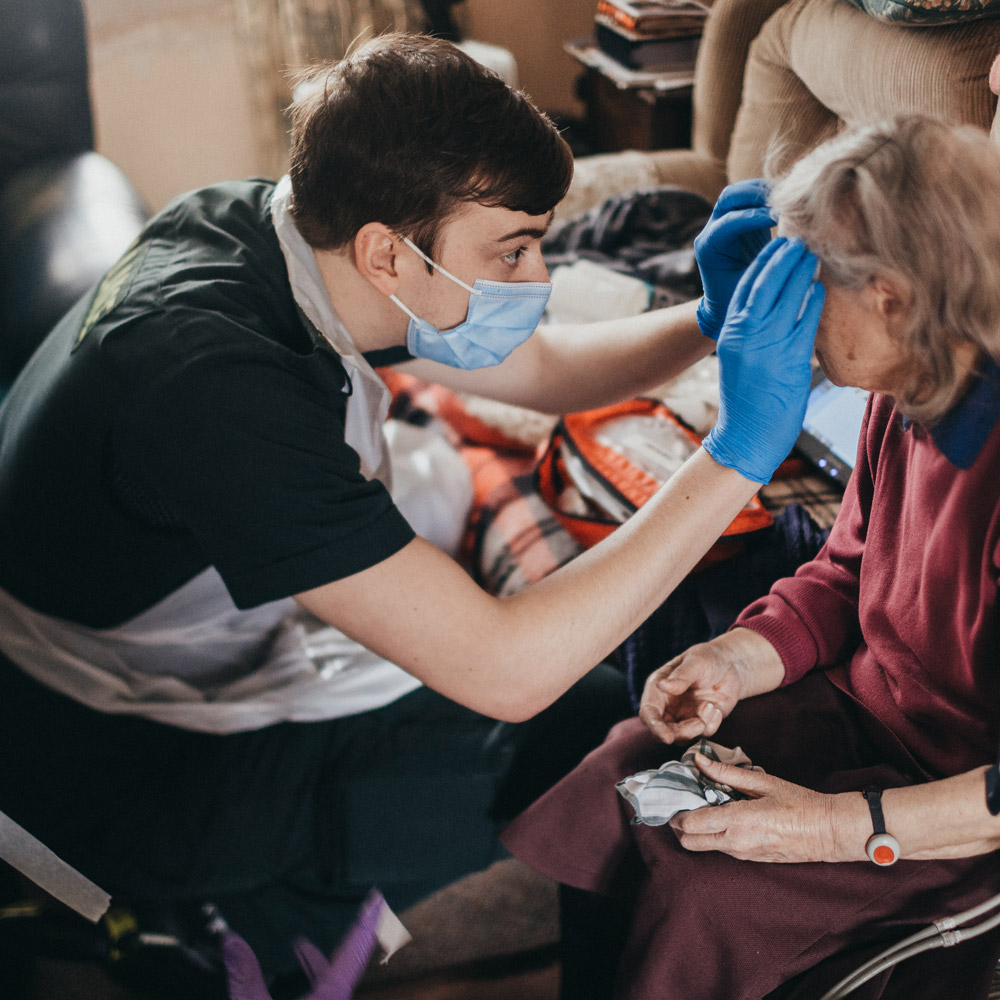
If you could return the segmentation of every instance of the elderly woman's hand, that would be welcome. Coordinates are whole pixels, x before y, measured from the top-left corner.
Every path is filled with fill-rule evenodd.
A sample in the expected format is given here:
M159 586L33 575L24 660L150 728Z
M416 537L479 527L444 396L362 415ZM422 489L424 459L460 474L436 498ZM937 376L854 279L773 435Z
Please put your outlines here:
M645 683L638 716L651 732L666 743L685 742L714 734L722 720L732 709L741 696L742 681L730 658L710 643L695 645L651 674Z
M838 814L846 809L856 814L852 820L864 822L865 806L860 794L851 797L822 794L762 772L720 763L698 754L695 758L697 766L710 778L744 793L751 798L677 814L670 823L682 846L690 851L720 851L742 860L777 863L864 860L864 836L844 837L840 827L845 817Z
M708 643L695 645L654 672L646 680L638 715L650 731L666 743L687 742L703 736L712 736L740 698L762 693L778 686L784 677L783 665L774 647L759 634L748 629L733 629Z

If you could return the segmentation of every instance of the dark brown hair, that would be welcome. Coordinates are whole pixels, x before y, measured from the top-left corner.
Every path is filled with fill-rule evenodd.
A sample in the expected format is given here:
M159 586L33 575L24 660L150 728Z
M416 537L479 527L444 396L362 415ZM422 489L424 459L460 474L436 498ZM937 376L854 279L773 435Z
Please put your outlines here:
M292 212L300 233L313 248L328 250L346 246L365 223L378 221L409 237L431 255L439 226L460 203L472 201L540 216L552 209L565 194L572 176L572 154L551 121L526 97L448 42L422 35L386 34L366 43L338 63L311 72L309 94L293 103L291 149Z

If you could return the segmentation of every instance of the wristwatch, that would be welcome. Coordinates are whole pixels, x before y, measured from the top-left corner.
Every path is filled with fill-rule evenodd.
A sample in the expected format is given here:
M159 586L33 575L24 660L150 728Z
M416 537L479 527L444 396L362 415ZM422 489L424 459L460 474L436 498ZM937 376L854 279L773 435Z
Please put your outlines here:
M898 841L886 831L881 802L881 791L874 787L868 787L862 793L868 804L872 819L874 832L866 843L865 851L870 860L877 865L884 867L894 864L899 858L901 851Z
M1000 753L999 751L997 761L986 771L986 800L989 812L994 816L1000 814Z

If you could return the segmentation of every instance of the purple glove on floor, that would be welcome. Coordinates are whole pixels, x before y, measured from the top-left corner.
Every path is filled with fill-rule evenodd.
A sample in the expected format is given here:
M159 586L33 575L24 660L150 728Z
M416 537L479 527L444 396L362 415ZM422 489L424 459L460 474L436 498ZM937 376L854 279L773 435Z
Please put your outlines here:
M364 903L355 923L346 935L331 959L327 959L318 948L302 938L295 943L296 954L311 984L311 989L302 1000L351 1000L354 989L364 972L376 943L379 924L387 905L381 894L373 893ZM231 931L223 937L222 949L227 975L230 1000L272 1000L260 966L253 951L244 939Z

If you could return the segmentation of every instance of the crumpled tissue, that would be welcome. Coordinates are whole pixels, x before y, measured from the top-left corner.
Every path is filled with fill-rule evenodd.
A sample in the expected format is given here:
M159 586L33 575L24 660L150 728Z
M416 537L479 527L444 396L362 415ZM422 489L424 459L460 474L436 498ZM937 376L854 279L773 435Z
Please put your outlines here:
M694 763L694 754L699 752L710 759L745 768L757 770L741 748L728 749L703 739L686 750L679 760L670 760L657 769L638 772L618 782L616 788L623 798L630 803L636 813L631 823L657 826L665 824L678 812L722 804L733 799L746 798L741 793L724 784L714 782L702 773Z

